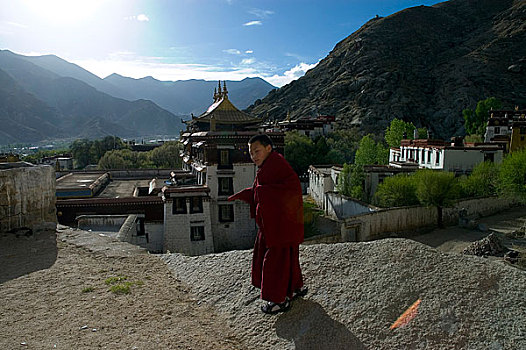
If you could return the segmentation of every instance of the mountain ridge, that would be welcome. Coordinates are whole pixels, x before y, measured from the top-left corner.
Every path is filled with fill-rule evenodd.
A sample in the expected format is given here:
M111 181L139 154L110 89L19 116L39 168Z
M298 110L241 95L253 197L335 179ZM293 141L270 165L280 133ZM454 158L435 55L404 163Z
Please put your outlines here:
M464 132L461 112L465 108L474 108L477 101L493 96L502 100L505 106L512 108L515 104L526 105L526 2L507 0L497 2L488 0L451 0L431 6L419 6L406 9L386 17L373 18L352 34L335 45L334 49L316 66L299 79L288 84L247 108L247 112L260 117L268 116L272 119L282 119L289 113L293 119L317 112L336 116L341 127L359 127L363 133L382 133L393 118L412 122L418 127L428 127L434 136L444 138Z

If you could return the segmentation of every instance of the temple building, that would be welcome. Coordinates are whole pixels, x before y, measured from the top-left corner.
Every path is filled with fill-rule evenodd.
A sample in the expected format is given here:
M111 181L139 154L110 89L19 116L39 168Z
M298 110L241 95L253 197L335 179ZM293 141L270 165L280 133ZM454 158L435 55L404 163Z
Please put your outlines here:
M187 130L182 133L180 139L184 147L181 154L184 170L194 175L195 183L191 185L179 185L176 180L169 186L165 186L162 190L164 202L164 250L192 255L196 255L238 249L247 249L253 246L257 228L254 219L250 218L250 206L240 201L231 202L227 200L229 196L252 185L258 168L251 161L248 149L248 140L254 135L259 133L258 129L261 121L237 109L228 98L227 86L220 83L214 93L212 105L202 114L186 122ZM284 133L267 133L273 141L276 151L283 153L284 141Z

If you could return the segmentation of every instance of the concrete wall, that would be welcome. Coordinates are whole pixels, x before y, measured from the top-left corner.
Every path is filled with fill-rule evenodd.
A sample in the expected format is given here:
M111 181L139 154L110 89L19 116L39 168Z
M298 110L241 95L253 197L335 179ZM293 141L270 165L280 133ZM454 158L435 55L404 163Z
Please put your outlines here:
M394 235L412 235L436 227L437 223L437 209L433 207L427 207L413 206L407 207L386 209L371 213L351 217L346 219L343 224L341 229L342 241L366 241L388 237ZM465 209L468 217L488 216L499 212L514 206L516 203L511 200L492 197L488 197L459 201L453 208L443 208L443 220L445 225L454 225L458 223L460 210Z
M254 219L250 218L250 206L242 201L227 202L228 195L219 195L218 186L218 178L223 177L231 177L233 182L233 193L252 186L255 178L256 170L256 166L252 163L238 163L233 165L232 169L218 169L216 165L207 166L207 174L206 181L207 185L210 189L210 220L214 243L214 252L220 252L238 249L249 249L253 247L257 230ZM234 221L230 222L221 222L219 219L219 205L233 205L234 213Z
M52 228L56 227L55 189L55 172L53 167L47 166L31 166L30 164L22 162L15 163L2 163L0 169L0 232L4 232L20 228L25 227L35 230L46 228Z
M153 253L159 253L163 252L164 236L164 226L162 221L156 222L145 222L145 235L137 235L138 229L138 219L141 215L134 214L128 216L119 231L117 238L122 241L141 246L142 247Z
M105 231L114 232L118 232L125 221L128 217L128 215L82 215L77 218L77 228L84 230Z
M210 218L210 198L203 197L203 213L185 214L172 214L173 200L167 201L164 207L164 233L163 252L167 251L180 253L193 256L197 255L201 255L214 252L214 239L211 227ZM198 241L191 241L191 226L203 226L205 239ZM187 213L190 213L188 199L187 201Z
M365 203L359 201L352 198L346 197L338 193L334 192L328 192L324 194L324 209L328 215L339 219L343 219L348 217L371 212L375 210L375 208L371 207Z

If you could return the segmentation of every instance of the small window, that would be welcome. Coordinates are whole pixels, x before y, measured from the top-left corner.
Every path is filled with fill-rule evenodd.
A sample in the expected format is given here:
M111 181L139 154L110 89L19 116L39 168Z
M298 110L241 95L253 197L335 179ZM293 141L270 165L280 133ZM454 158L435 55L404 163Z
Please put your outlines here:
M421 157L422 163L425 163L425 151L423 148L421 151Z
M500 127L495 127L495 134L500 134Z
M218 180L218 195L230 195L234 193L233 190L233 178L231 177L219 177Z
M440 153L438 150L436 153L436 164L437 166L440 162Z
M431 150L428 150L427 157L427 163L431 163L431 154L432 154Z
M223 165L229 165L230 163L230 161L229 150L220 150L220 164Z
M190 213L202 213L203 211L203 202L202 197L191 197L190 202Z
M176 197L178 198L174 198L172 210L172 214L185 214L187 213L186 202L186 198L184 197Z
M222 222L233 222L234 220L234 214L233 205L219 205L219 221Z
M205 226L192 226L191 229L191 236L190 234L191 241L200 241L205 240L204 227Z
M145 234L145 221L144 223L145 218L139 217L137 218L136 219L136 232L137 236L144 236Z

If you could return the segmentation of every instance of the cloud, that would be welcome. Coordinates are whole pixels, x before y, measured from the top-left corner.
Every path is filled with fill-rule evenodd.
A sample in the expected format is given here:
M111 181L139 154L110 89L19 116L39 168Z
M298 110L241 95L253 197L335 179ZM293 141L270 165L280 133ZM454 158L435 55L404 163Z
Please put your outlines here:
M268 17L273 14L274 14L274 12L269 10L264 10L255 8L250 10L247 12L259 18L263 19Z
M223 52L234 55L240 55L241 53L241 51L237 49L225 49L227 50L223 50Z
M142 22L149 22L149 17L147 15L143 14L140 14L136 16L135 15L133 16L125 17L125 20L136 20Z
M241 65L248 65L253 64L256 60L257 59L251 58L246 58L241 61Z
M256 21L251 21L243 24L243 26L247 26L262 25L262 22L258 20L254 20Z
M75 63L102 78L114 73L137 79L150 76L162 81L170 81L196 79L212 80L230 80L239 81L249 77L259 77L264 79L275 86L280 87L304 75L306 71L315 67L318 63L313 64L301 63L282 73L275 74L277 68L272 65L249 58L244 59L236 65L227 66L208 64L194 64L166 63L165 58L149 56L139 56L132 52L123 51L114 53L101 60L85 60L66 58L69 62Z
M140 14L137 16L137 20L141 22L148 22L149 20L149 18L144 14Z
M309 70L315 67L319 62L312 64L308 64L303 62L297 65L289 70L285 71L282 75L274 75L270 77L263 78L273 85L280 87L285 85L301 77Z
M255 52L252 50L247 50L246 49L245 54L252 54Z

